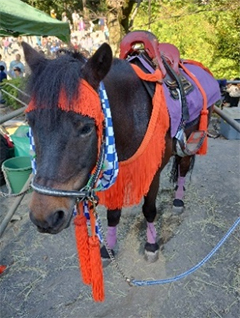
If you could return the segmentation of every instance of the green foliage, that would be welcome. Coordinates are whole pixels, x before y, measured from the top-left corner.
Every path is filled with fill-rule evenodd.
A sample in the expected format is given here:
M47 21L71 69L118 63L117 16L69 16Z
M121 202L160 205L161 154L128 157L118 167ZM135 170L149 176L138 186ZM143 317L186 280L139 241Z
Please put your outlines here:
M21 90L25 91L24 90L26 86L26 78L23 78L20 77L16 78L8 80L3 80L1 87L3 91L2 92L2 98L6 101L6 105L11 106L13 109L17 109L23 107L23 104L22 104L15 99L16 98L20 99L21 101L25 101L26 98L15 88L12 86L11 85L14 85L15 86ZM3 92L5 91L10 94L12 95L10 96L7 94ZM7 84L12 84L10 85L9 85Z
M240 58L239 41L240 19L240 4L238 0L226 1L228 0L210 0L206 1L184 0L160 1L152 0L150 9L148 5L148 1L143 1L134 23L134 29L142 29L149 30L156 35L161 42L170 42L178 47L183 58L198 60L211 69L216 78L225 78L229 79L234 77L239 76L239 66Z
M81 0L83 1L75 0L64 0L66 1L58 0L22 0L23 1L36 8L48 14L50 14L51 9L54 9L57 14L57 18L61 21L61 16L64 11L66 12L68 17L71 19L71 15L74 10L81 11L83 11L83 6L85 6L92 12L102 11L101 10L102 8L106 8L104 0Z
M197 60L201 62L206 66L210 68L216 78L225 78L229 79L239 76L240 49L239 44L240 18L240 0L147 0L142 0L137 14L134 21L132 30L149 30L155 34L161 42L169 42L176 45L179 49L182 57ZM44 0L24 0L24 1L49 14L51 9L55 9L60 20L62 12L66 11L70 19L74 9L79 10L83 10L83 6L87 7L91 15L99 16L101 14L106 16L110 9L107 5L107 0ZM131 17L131 13L123 11L120 23ZM125 0L121 2L123 6L138 1L134 0ZM126 29L129 24L125 22ZM133 11L137 4L135 4L132 11ZM115 17L120 19L118 15ZM112 38L110 33L110 39Z

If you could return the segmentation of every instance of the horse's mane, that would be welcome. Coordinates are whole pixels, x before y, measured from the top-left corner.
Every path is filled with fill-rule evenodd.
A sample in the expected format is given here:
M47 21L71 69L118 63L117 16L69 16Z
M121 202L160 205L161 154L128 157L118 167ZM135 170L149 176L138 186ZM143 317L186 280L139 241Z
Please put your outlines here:
M86 59L83 55L76 51L70 51L62 50L58 52L56 59L49 60L51 59L46 59L44 63L38 67L38 68L34 73L34 69L29 79L28 84L28 90L31 97L34 98L34 102L36 107L55 108L58 102L59 96L61 89L64 89L66 93L68 101L71 101L76 95L77 97L79 80L82 76L82 66L86 63Z

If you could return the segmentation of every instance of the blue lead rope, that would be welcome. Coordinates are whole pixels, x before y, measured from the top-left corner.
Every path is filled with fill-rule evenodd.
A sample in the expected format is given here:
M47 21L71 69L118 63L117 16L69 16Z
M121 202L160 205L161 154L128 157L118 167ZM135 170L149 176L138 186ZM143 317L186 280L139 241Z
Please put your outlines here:
M186 277L194 272L198 269L212 257L215 253L224 243L232 233L237 227L239 225L240 221L240 217L238 217L238 218L225 235L212 250L205 258L196 265L190 269L181 274L177 275L177 276L165 279L155 280L150 280L152 281L146 280L131 280L130 284L134 286L144 286L157 285L171 283L179 280Z

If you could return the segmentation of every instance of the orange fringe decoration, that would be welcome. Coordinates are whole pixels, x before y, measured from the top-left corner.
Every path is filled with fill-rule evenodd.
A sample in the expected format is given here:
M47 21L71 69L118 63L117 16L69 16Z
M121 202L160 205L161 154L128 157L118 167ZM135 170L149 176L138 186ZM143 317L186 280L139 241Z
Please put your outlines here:
M103 129L104 115L102 111L100 99L98 94L88 83L88 82L82 79L79 84L79 93L76 99L73 99L69 104L67 97L66 91L62 88L59 96L58 107L64 111L68 112L69 111L73 111L80 114L84 116L88 116L94 119L97 127L98 143L98 149L100 149L101 142L102 138ZM29 112L37 109L34 98L32 98L25 112ZM43 109L46 107L43 105L39 107Z
M197 153L197 154L201 155L205 155L207 152L208 145L207 142L207 138L208 118L208 114L209 112L207 108L207 97L205 92L197 78L181 63L180 64L185 73L194 81L201 93L203 97L203 107L201 113L200 121L199 126L199 130L205 131L206 135L206 136L201 147ZM190 64L195 64L202 67L207 70L209 70L208 69L204 67L201 63L193 61L191 61L192 63Z
M102 263L100 251L100 245L98 237L96 235L89 238L90 254L91 269L92 275L92 291L93 299L96 301L100 301L100 302L104 301L105 296L104 291L104 287L103 280L104 282L103 274Z
M78 254L83 283L86 284L90 285L91 283L91 269L90 260L88 234L87 224L87 220L82 211L80 215L79 213L75 218L74 220L75 228L75 235ZM79 209L80 209L79 205L81 205L79 203L78 208Z
M104 293L103 273L102 262L100 252L100 245L99 240L95 232L95 218L93 214L93 209L89 205L89 209L91 228L92 235L93 236L89 237L87 227L87 220L83 213L83 208L82 203L79 203L77 207L79 214L74 218L76 242L79 258L81 272L82 274L83 283L87 284L91 284L92 288L92 293L94 301L104 301L105 294Z
M100 243L95 231L95 218L93 212L93 207L89 205L89 209L91 228L92 235L89 239L89 247L91 270L92 293L94 301L104 301L104 284L102 262L100 252Z
M100 199L100 203L104 205L111 210L136 204L138 204L144 195L146 195L149 190L150 185L156 172L161 165L165 150L165 137L170 125L168 112L162 85L161 86L162 75L160 70L158 69L152 74L145 74L140 68L135 65L131 65L138 76L142 79L149 81L157 82L156 89L153 99L153 108L146 134L139 148L133 156L127 160L119 163L119 173L116 182L108 190L96 193Z

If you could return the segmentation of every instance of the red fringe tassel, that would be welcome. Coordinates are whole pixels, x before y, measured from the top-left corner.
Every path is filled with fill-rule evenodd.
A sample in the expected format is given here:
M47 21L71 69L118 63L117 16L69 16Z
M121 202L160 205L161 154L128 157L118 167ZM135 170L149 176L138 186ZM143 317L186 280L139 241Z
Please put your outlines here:
M94 301L98 301L100 302L104 301L105 294L104 293L103 275L102 262L100 252L100 246L98 237L96 235L89 238L90 256L91 269L92 277L91 276L92 284L92 293Z
M139 148L133 156L127 160L119 163L119 173L116 182L107 190L96 193L99 197L101 204L112 210L137 204L141 201L142 198L149 190L150 185L156 172L161 165L165 150L166 145L165 140L169 127L169 117L162 85L160 84L162 77L160 70L157 69L155 73L151 74L144 73L140 68L135 65L131 65L138 76L142 79L149 81L157 82L156 87L156 91L153 98L153 108L147 131Z
M76 242L79 259L80 267L82 275L82 279L84 284L91 284L91 267L90 262L89 245L87 225L86 223L87 221L86 217L82 214L81 215L77 215L74 220L75 228L75 232Z
M207 99L207 98L206 94L200 83L196 77L185 67L183 63L180 63L181 66L188 76L194 81L201 93L203 97L203 107L201 112L201 116L199 126L199 130L205 131L206 135L206 136L202 145L202 146L197 153L197 154L201 155L205 155L207 152L208 145L207 142L207 138L208 118ZM199 66L199 64L206 70L210 72L209 70L202 66L202 64L198 62L191 61L190 60L191 64L195 64ZM186 61L189 62L189 60Z
M89 206L90 221L91 227L92 236L90 238L88 234L87 224L87 220L83 213L82 203L80 203L77 208L79 213L75 218L74 222L75 226L75 230L76 242L79 258L80 267L82 275L83 283L90 285L92 285L92 293L94 301L104 301L105 294L104 293L104 286L103 273L102 262L100 252L100 245L99 240L95 233L95 219L93 209Z

